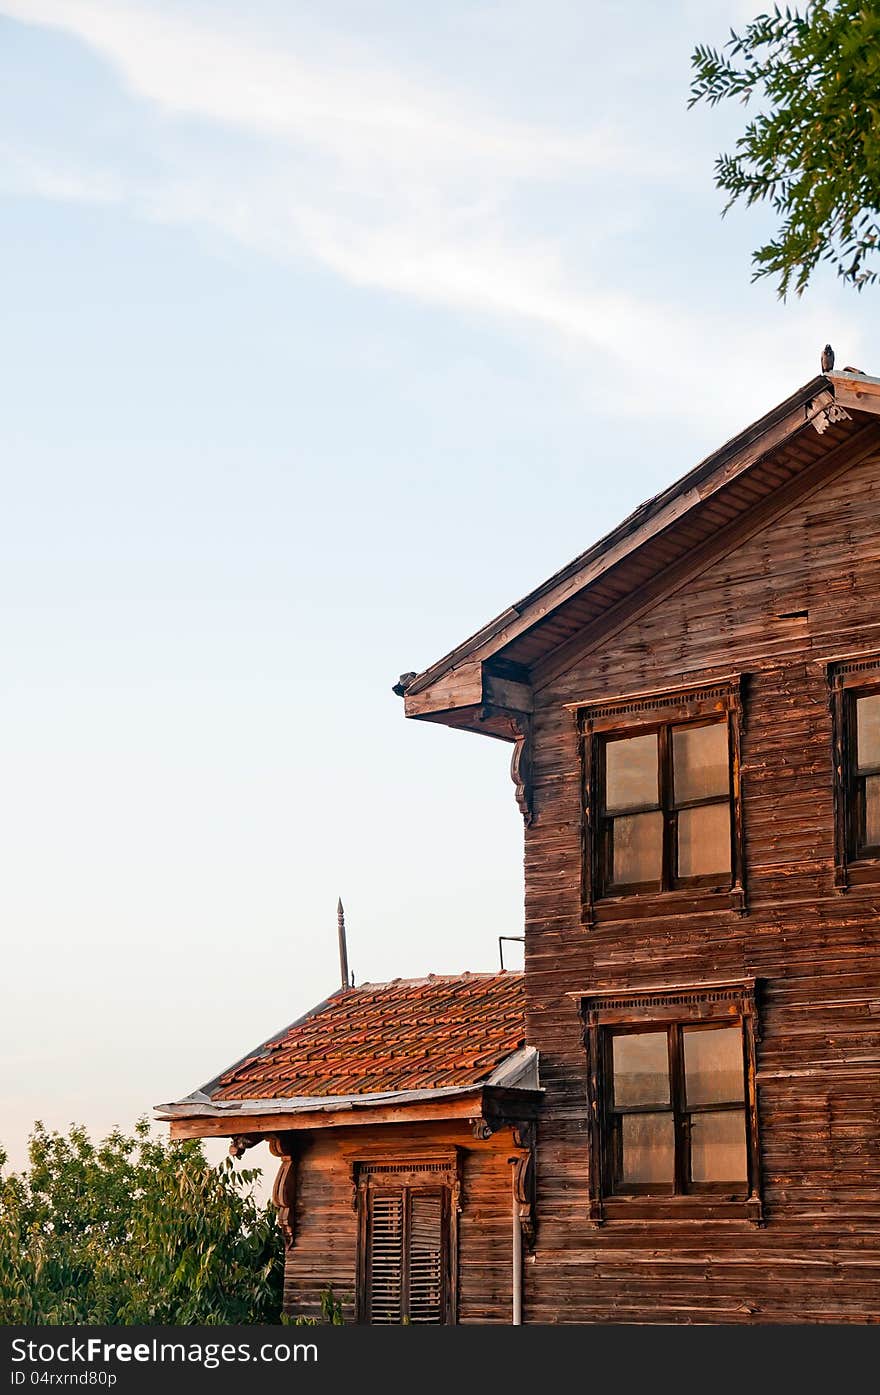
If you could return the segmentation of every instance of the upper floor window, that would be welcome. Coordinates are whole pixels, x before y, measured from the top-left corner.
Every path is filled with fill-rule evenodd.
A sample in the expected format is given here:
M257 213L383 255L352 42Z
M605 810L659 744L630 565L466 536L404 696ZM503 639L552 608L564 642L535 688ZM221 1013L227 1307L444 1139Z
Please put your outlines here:
M608 891L671 890L686 886L729 884L732 861L731 832L731 766L727 717L690 724L665 723L643 734L609 734L600 738L601 887Z
M726 680L714 686L655 695L642 695L579 708L584 774L585 846L584 886L585 918L627 915L630 898L651 894L655 910L662 910L656 899L669 895L681 910L682 897L696 909L724 906L744 910L742 821L740 799L740 681Z
M880 658L865 658L831 664L829 671L834 728L835 854L835 885L841 890L852 884L880 879Z
M880 857L880 691L869 693L855 693L851 695L854 738L851 768L853 853L855 857Z

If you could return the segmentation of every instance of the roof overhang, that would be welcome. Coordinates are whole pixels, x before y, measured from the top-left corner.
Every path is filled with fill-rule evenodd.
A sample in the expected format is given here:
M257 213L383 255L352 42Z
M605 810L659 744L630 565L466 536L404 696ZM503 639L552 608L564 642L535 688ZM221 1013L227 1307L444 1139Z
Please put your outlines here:
M403 684L405 715L515 741L522 735L534 706L534 693L559 674L596 635L611 633L622 617L633 618L633 597L653 603L660 595L737 545L752 520L760 527L770 517L791 507L803 493L880 443L880 380L856 372L817 377L716 451L668 489L643 504L608 535L443 658Z
M535 1048L525 1047L507 1057L483 1082L465 1086L322 1096L295 1096L266 1099L215 1099L200 1089L181 1101L155 1106L155 1118L170 1122L172 1138L227 1137L338 1127L454 1120L482 1120L491 1132L506 1121L534 1119L543 1093L538 1084L538 1054Z
M504 1126L537 1118L543 1090L486 1086L474 1089L398 1092L381 1095L242 1101L227 1101L222 1105L200 1104L158 1106L155 1117L171 1122L171 1138L233 1137L241 1135L274 1135L282 1132L461 1120L485 1125L486 1136Z
M836 403L841 407L874 414L880 414L880 379L861 373L841 372L828 374L828 380L832 386Z

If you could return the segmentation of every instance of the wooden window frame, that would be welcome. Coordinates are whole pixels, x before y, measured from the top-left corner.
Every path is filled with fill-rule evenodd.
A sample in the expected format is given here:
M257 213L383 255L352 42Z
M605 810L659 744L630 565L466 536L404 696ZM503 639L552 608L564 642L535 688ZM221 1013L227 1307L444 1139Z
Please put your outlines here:
M880 693L880 654L830 662L827 668L832 719L834 824L835 841L834 858L834 888L845 893L850 887L880 883L880 848L860 846L859 828L861 805L859 789L861 778L856 769L856 703L858 698Z
M458 1254L458 1217L460 1206L460 1160L457 1150L437 1155L421 1155L416 1158L371 1158L353 1163L353 1176L358 1224L355 1319L358 1324L370 1324L370 1286L369 1263L370 1221L374 1196L391 1194L403 1196L404 1214L403 1269L401 1279L402 1293L406 1295L408 1258L406 1230L411 1195L419 1193L441 1193L443 1210L442 1229L442 1325L455 1325L457 1320Z
M744 1220L759 1225L764 1224L758 1110L756 1053L759 1036L755 978L738 982L691 987L679 985L628 991L607 990L578 996L588 1068L589 1184L588 1218L597 1225L613 1219L670 1221L684 1219L719 1220ZM611 1106L611 1039L619 1031L667 1031L669 1044L681 1040L681 1027L740 1025L743 1039L744 1101L730 1108L745 1109L747 1178L741 1193L723 1184L692 1184L682 1174L684 1149L678 1135L684 1116L698 1111L675 1098L676 1082L683 1080L683 1068L670 1064L671 1106L676 1128L676 1175L672 1191L654 1192L643 1186L611 1191L613 1118L622 1111Z
M707 684L617 698L598 703L573 705L579 733L582 776L582 922L588 927L599 921L723 910L747 914L741 774L741 743L744 726L743 675L739 675ZM706 724L713 721L727 723L730 770L731 866L729 875L676 879L673 872L674 842L678 808L673 802L670 729L677 726ZM660 809L664 819L662 887L652 884L616 888L608 883L604 801L604 752L609 738L644 735L660 732ZM680 806L697 807L722 802L717 796Z

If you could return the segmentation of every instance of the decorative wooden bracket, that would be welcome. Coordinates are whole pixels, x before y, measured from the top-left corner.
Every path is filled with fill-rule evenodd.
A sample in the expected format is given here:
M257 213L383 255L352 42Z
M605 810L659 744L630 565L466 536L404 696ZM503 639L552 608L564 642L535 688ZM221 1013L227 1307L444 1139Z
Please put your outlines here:
M295 1235L296 1161L296 1156L291 1150L292 1146L286 1136L275 1135L269 1138L269 1147L273 1155L281 1159L272 1194L272 1201L277 1211L277 1221L283 1236L286 1250L293 1246Z
M534 1120L513 1126L513 1140L516 1147L525 1151L510 1159L514 1169L513 1176L514 1195L518 1207L520 1224L526 1249L533 1250L535 1239L536 1149L537 1126Z
M481 1113L468 1119L473 1137L479 1141L485 1141L503 1129L527 1130L532 1126L537 1108L533 1103L528 1104L508 1098L484 1101ZM514 1139L516 1146L525 1148L531 1145ZM523 1131L522 1138L527 1136Z
M488 1120L481 1115L473 1117L468 1120L471 1129L472 1135L477 1141L487 1141L492 1135L501 1125L493 1120Z
M849 413L837 403L833 403L821 409L809 418L816 431L823 435L830 425L852 419Z
M229 1151L230 1156L237 1160L241 1158L247 1150L257 1145L263 1141L263 1135L259 1134L234 1135L230 1140Z
M511 760L510 775L515 787L516 802L523 816L526 828L532 825L533 817L533 798L531 748L531 717L527 714L519 714L512 724L515 732L515 742Z

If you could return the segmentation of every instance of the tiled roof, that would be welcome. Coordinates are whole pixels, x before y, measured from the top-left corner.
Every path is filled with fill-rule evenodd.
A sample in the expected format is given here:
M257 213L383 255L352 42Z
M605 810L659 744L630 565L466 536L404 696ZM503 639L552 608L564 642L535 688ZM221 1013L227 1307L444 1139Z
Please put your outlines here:
M212 1101L366 1094L376 1092L480 1085L507 1056L525 1044L524 982L522 973L508 972L493 974L468 974L370 984L340 991L217 1079L208 1089Z

